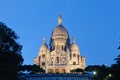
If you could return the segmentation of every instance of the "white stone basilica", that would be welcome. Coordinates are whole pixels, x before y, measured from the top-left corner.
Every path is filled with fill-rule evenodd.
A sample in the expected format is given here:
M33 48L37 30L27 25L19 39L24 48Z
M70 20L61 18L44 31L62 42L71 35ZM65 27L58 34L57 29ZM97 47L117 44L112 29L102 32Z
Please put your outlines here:
M80 55L80 50L78 46L75 41L75 40L74 36L72 39L72 43L70 43L70 40L68 32L62 24L62 18L60 15L58 18L58 24L53 31L52 34L50 42L50 46L48 47L46 43L46 38L43 39L43 44L42 44L38 53L38 56L34 58L34 64L38 65L43 68L45 69L46 73L70 73L70 70L78 68L84 69L86 66L86 59L85 57Z

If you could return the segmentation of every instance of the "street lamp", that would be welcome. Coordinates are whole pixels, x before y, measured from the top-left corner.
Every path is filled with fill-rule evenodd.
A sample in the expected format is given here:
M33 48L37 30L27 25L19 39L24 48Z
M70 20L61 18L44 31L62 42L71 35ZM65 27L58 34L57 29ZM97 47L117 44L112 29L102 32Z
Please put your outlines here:
M112 77L112 75L110 74L107 76Z
M96 71L93 71L93 75L96 75L97 74Z
M97 76L96 78L97 74L97 72L95 71L92 72L93 77L92 78L93 80L97 80Z

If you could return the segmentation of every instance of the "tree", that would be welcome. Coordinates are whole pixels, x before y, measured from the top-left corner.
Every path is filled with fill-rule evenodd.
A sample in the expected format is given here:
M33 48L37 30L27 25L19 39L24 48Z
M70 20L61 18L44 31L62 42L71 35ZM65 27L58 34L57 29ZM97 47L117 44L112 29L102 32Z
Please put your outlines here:
M117 57L118 58L113 59L116 61L116 64L120 64L120 53ZM119 45L118 50L120 50L120 46Z
M106 75L107 77L110 73L110 67L103 65L102 66L98 65L91 65L87 67L86 66L85 71L92 72L93 74L93 80L106 80Z
M36 65L23 65L19 67L20 71L22 72L33 73L31 74L38 73L45 73L45 71L42 67L41 69L40 66Z
M19 37L17 35L13 30L7 27L4 23L0 22L0 80L17 80L17 74L19 65L21 65L23 61L23 59L21 55L21 51L22 47L18 42L19 41L17 41Z
M114 59L116 63L114 64L112 64L111 69L111 71L112 75L111 80L120 80L120 55L118 55L117 58ZM120 46L118 48L120 51Z
M113 64L111 67L111 71L112 75L111 80L120 80L120 64Z
M77 68L78 69L74 69L69 72L73 73L83 73L85 71L83 69Z

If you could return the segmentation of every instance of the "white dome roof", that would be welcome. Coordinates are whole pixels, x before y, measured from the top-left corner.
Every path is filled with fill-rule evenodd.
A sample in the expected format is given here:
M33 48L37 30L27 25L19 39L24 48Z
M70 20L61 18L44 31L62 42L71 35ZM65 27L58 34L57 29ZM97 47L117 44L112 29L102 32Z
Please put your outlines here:
M62 24L62 16L60 14L58 17L58 24L54 30L53 29L52 37L61 36L68 37L68 32Z
M79 50L79 48L77 44L73 43L71 46L71 50Z
M40 48L40 51L45 50L49 49L48 48L47 44L46 43L46 37L43 38L43 43Z
M52 36L68 36L68 32L67 31L64 27L65 26L59 25L53 30Z

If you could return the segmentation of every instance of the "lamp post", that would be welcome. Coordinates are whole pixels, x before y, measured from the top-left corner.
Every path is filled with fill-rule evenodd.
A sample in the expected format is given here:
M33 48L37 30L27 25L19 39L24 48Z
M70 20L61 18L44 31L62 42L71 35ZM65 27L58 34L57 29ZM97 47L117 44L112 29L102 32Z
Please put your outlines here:
M93 78L93 80L97 80L96 79L97 72L95 71L92 72Z

